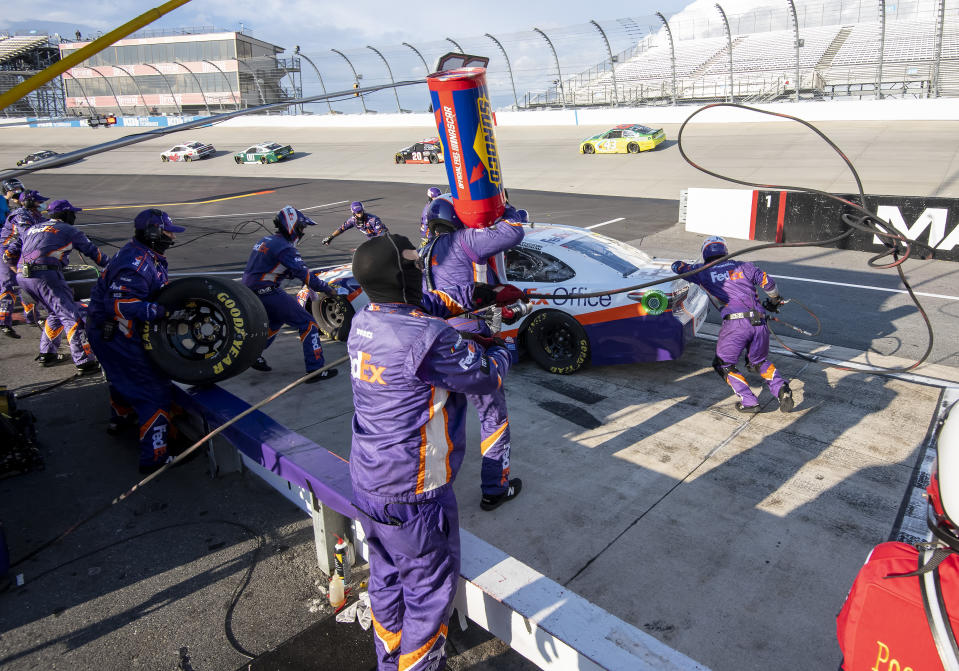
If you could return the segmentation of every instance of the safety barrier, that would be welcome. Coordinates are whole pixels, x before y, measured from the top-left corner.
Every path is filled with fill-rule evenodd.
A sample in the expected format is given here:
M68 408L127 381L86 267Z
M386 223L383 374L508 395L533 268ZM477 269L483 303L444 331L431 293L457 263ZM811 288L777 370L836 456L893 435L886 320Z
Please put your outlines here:
M580 671L607 669L638 671L709 671L704 667L645 633L615 617L477 537L461 529L462 562L460 583L454 606L464 627L466 617L506 643L542 669ZM348 462L281 425L257 410L219 434L239 455L246 466L313 517L319 567L329 575L332 562L332 532L346 531L355 539L359 554L366 556L361 526L355 522ZM175 401L188 412L188 421L200 423L196 430L205 430L219 425L250 407L247 403L215 385L189 388L177 387ZM222 441L209 447L215 462L222 467L231 457Z

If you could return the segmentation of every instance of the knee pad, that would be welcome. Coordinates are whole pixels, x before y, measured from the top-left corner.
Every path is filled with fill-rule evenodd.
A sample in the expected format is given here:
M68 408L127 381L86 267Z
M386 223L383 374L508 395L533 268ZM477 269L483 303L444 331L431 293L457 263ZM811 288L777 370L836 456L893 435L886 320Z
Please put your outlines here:
M712 365L717 374L725 381L727 376L730 371L734 371L738 373L736 369L736 363L726 363L719 357L715 355Z

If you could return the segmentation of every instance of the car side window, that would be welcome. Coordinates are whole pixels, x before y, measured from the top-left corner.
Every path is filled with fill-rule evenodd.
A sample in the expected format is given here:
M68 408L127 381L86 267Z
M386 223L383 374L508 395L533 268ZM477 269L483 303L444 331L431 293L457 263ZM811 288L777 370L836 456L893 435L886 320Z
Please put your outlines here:
M614 139L621 138L622 136L622 131L618 130L613 130L608 133L606 137L609 139Z
M507 281L513 282L545 282L549 283L562 282L575 277L575 271L566 264L551 255L541 251L518 247L505 251Z
M182 146L177 146L172 149L173 152L181 152L185 150L186 149Z

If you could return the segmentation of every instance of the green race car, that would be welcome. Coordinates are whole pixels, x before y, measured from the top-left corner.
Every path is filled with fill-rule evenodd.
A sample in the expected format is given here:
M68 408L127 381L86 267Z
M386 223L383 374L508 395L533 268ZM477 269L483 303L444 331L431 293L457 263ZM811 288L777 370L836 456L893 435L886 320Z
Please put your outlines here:
M581 142L579 149L580 153L588 154L601 153L637 153L654 149L666 139L663 129L654 129L638 124L621 124L609 130L591 137Z
M290 145L281 145L275 142L264 142L250 147L243 151L234 154L234 159L237 164L258 162L264 164L277 162L293 155L294 151Z

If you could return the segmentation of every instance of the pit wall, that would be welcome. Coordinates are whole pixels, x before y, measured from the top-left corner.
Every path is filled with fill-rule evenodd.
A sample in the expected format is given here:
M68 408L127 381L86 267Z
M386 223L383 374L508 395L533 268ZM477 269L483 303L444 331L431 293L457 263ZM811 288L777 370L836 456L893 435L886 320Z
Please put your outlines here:
M868 101L829 101L787 102L756 106L767 111L795 116L810 122L831 121L949 121L959 119L959 98ZM629 122L653 125L682 123L699 108L692 106L660 106L530 111L499 111L494 114L497 126L609 126ZM313 115L248 115L228 120L218 125L237 127L321 127L325 128L388 127L414 127L435 129L434 116L428 113L404 114L324 114ZM782 122L786 119L730 107L718 107L702 113L696 118L698 122L721 123ZM132 127L158 127L171 126L203 117L188 116L154 117L118 117L118 125ZM86 126L86 120L79 119L53 123L31 122L31 127L68 126Z

